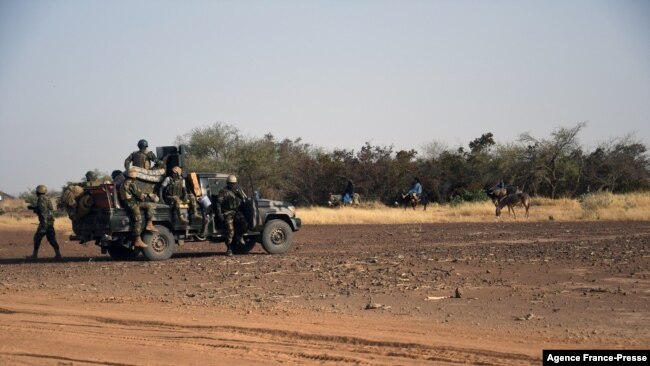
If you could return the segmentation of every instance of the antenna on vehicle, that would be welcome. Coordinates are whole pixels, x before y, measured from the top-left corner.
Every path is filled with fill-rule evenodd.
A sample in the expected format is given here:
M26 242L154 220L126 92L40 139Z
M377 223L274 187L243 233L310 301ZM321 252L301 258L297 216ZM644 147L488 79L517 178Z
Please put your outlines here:
M253 183L252 176L250 173L248 173L248 177L251 191L253 194L253 198L257 201L259 198L259 192L255 191Z

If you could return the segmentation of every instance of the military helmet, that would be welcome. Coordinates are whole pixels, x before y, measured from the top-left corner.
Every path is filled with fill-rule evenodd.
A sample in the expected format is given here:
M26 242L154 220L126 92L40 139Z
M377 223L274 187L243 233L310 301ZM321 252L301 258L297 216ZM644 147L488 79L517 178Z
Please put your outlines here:
M142 140L139 140L137 146L139 146L137 147L141 149L143 148L147 148L148 146L148 142L144 139L140 139Z
M36 193L41 194L46 194L47 192L47 188L46 186L41 184L36 187Z
M85 175L85 176L88 181L97 180L97 176L96 172L92 171L88 171Z
M127 177L132 178L136 178L138 174L138 172L135 168L131 167L128 171L127 173Z
M182 169L178 166L174 166L172 169L172 173L179 174L177 175L182 175Z
M227 178L227 183L237 183L237 179L235 175L229 175Z

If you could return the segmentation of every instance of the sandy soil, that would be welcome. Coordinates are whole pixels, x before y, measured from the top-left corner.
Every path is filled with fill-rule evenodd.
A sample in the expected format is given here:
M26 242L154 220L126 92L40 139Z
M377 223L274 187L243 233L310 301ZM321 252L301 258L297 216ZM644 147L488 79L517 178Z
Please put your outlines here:
M44 242L41 251L42 260L34 263L21 259L31 253L31 232L3 229L0 233L0 365L257 365L262 364L439 365L466 364L499 365L540 365L542 348L649 348L650 336L650 222L542 223L500 223L379 226L306 226L295 236L296 244L286 255L266 255L259 247L249 254L225 258L223 244L188 243L165 262L116 262L100 254L98 247L65 242L66 233L58 234L65 260L54 263L51 248Z

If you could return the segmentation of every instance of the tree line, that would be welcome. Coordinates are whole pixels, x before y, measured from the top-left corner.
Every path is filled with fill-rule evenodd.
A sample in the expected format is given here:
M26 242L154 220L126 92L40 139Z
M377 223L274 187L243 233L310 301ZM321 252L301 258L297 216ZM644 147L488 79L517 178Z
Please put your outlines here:
M485 190L502 180L534 196L557 197L577 197L589 192L605 190L615 193L649 190L650 186L650 162L645 145L629 136L602 143L590 152L578 143L578 135L587 125L582 122L573 127L559 127L547 138L536 138L525 132L516 142L497 144L492 133L487 132L468 143L467 147L449 148L440 143L434 142L424 146L422 155L413 149L396 151L392 146L376 146L366 142L359 150L337 149L329 150L306 143L299 139L276 139L271 133L259 138L244 137L236 127L220 122L207 127L196 128L177 138L177 143L186 145L188 153L185 166L194 171L211 171L235 173L244 187L258 189L263 197L288 200L297 205L320 205L326 202L330 193L340 194L349 179L354 182L355 190L365 198L390 203L404 190L408 189L413 178L418 177L431 201L443 203L486 199Z

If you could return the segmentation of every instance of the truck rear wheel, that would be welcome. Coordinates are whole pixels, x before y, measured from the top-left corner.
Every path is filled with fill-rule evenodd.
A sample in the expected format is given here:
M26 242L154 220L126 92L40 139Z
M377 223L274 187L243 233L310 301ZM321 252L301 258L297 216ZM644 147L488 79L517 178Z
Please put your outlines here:
M293 232L290 226L284 220L276 219L268 222L264 227L262 234L262 245L265 250L266 251L271 254L281 254L286 252L291 247Z
M111 258L118 261L128 261L136 259L139 254L139 250L137 248L135 249L128 248L118 244L116 244L107 248L108 253Z
M168 259L174 254L176 243L173 235L165 226L156 225L157 232L147 232L141 236L146 245L149 247L141 249L145 258L150 261L159 261Z

